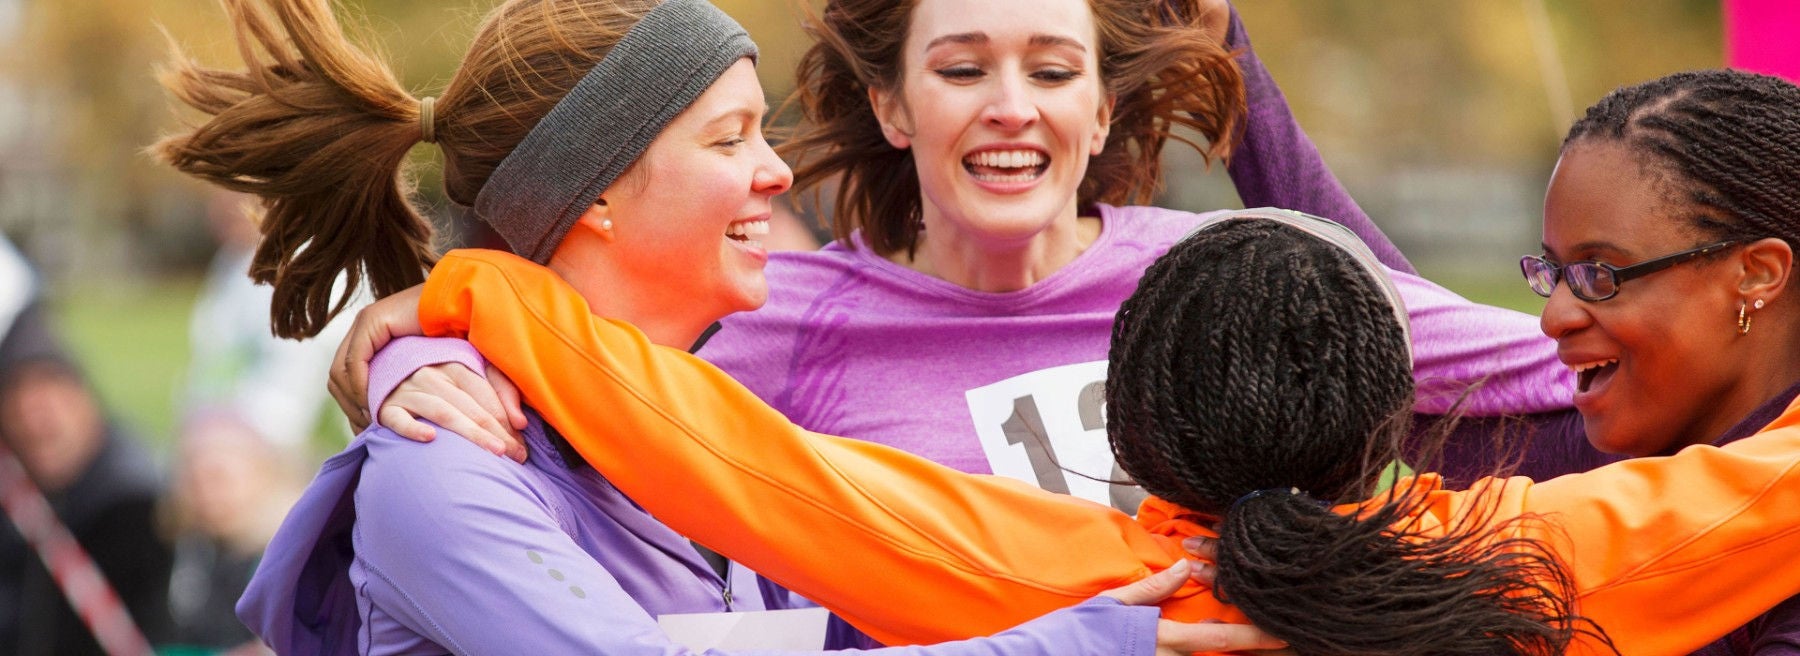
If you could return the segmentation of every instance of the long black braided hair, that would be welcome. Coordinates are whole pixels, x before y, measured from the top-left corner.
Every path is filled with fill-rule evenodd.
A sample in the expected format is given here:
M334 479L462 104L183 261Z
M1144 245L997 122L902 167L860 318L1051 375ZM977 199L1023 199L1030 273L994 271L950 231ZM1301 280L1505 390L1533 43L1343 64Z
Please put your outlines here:
M1411 520L1424 495L1389 492L1367 503L1361 514L1334 513L1330 505L1369 500L1384 467L1397 458L1408 435L1414 387L1406 338L1376 282L1346 251L1301 231L1269 220L1236 220L1184 239L1149 268L1115 322L1107 385L1108 431L1119 466L1149 492L1203 515L1221 517L1217 593L1301 654L1560 654L1578 632L1598 632L1573 612L1570 576L1542 543L1503 535L1513 522L1491 522L1491 507L1441 534L1427 535Z
M1711 238L1748 241L1775 236L1800 249L1800 114L1800 87L1776 77L1723 69L1678 73L1615 91L1590 108L1571 129L1562 146L1564 152L1580 144L1604 140L1624 144L1653 164L1675 174L1666 178L1672 192L1695 209L1687 219Z

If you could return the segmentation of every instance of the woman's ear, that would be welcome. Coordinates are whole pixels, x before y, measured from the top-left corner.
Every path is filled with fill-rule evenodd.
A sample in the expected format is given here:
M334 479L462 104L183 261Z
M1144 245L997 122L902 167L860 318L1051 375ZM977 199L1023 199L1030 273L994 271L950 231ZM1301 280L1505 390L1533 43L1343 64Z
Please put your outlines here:
M1098 156L1104 152L1106 142L1110 134L1110 129L1117 99L1114 94L1108 93L1099 108L1097 115L1097 128L1093 134L1090 149L1090 156Z
M603 197L588 208L577 221L573 229L581 230L599 238L604 243L610 244L615 240L614 227L610 208Z
M1792 247L1783 240L1775 238L1765 238L1746 244L1740 249L1739 260L1742 266L1742 272L1738 285L1738 292L1747 302L1754 303L1758 301L1772 302L1783 293L1793 269L1794 255Z
M890 145L899 150L910 149L910 134L913 130L909 114L896 93L871 87L867 90L872 110L881 126L883 135Z

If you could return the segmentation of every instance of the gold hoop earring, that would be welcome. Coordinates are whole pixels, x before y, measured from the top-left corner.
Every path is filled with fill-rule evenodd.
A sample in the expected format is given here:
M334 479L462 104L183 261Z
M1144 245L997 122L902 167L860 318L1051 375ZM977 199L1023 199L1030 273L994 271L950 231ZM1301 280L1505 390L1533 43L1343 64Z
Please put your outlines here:
M1740 303L1740 310L1737 322L1737 329L1740 336L1747 335L1751 327L1751 317L1749 313L1749 302ZM1761 301L1759 299L1758 303L1760 308Z

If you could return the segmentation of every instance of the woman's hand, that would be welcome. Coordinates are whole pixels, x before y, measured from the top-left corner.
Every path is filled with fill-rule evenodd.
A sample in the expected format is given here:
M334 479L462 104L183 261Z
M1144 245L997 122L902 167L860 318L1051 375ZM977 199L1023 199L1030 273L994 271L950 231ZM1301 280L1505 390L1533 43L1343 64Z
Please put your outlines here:
M1185 623L1159 619L1156 656L1183 656L1197 652L1253 652L1286 648L1286 643L1250 625L1230 624L1218 622ZM1210 584L1211 565L1184 560L1163 571L1129 585L1104 592L1101 596L1108 596L1130 605L1154 605L1174 594L1190 579Z
M377 301L361 310L338 349L332 365L328 383L328 390L357 433L366 429L372 421L366 401L370 363L377 351L394 338L424 334L418 318L418 308L422 293L422 285L417 285Z
M462 436L488 451L522 463L528 454L520 431L527 425L517 387L498 368L488 365L485 378L461 364L451 363L421 368L399 384L383 403L377 414L381 425L408 439L427 443L436 437L436 428L420 419L426 420Z

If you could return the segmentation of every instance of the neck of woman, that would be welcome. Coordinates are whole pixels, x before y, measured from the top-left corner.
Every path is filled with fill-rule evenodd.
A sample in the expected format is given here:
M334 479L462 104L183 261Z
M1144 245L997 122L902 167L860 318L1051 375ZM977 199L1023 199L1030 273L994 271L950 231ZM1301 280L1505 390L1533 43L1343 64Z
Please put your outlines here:
M641 330L652 343L687 351L719 316L705 311L707 304L674 302L659 293L660 289L652 282L621 282L631 280L621 272L612 271L603 261L574 262L553 258L549 267L572 286L587 301L591 313L599 317L627 322Z
M926 217L916 253L896 252L887 256L892 262L975 291L1001 293L1023 290L1048 277L1067 265L1094 243L1103 228L1099 217L1076 217L1072 211L1067 219L1058 219L1040 230L1018 234L970 229L961 223Z
M1739 339L1747 340L1740 347L1748 353L1732 388L1714 407L1714 411L1686 442L1676 445L1671 452L1691 444L1709 444L1724 436L1726 432L1755 413L1763 406L1800 382L1800 340L1785 338L1794 331L1786 329L1786 321L1771 321L1765 326L1770 329L1756 344L1747 341L1760 335L1753 334Z

